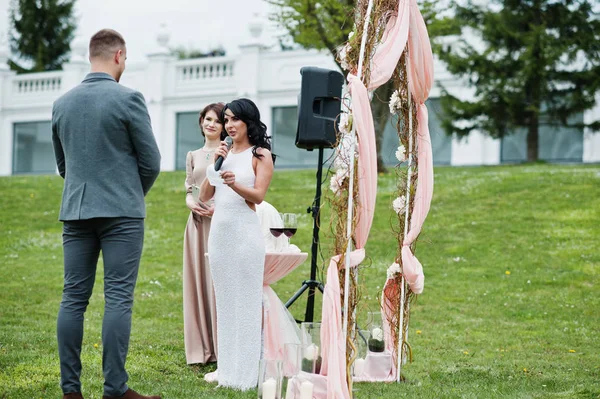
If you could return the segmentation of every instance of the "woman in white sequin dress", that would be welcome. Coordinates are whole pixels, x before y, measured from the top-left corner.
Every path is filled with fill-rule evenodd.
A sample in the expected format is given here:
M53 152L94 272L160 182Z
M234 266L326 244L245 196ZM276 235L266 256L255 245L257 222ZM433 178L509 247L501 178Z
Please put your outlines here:
M209 261L215 289L217 311L218 371L204 377L208 380L218 379L219 385L244 390L255 388L257 384L259 362L262 350L261 334L262 322L262 290L265 254L265 245L255 206L263 201L273 175L273 162L270 150L270 142L266 132L266 126L260 120L259 110L250 99L237 99L226 105L223 114L225 129L234 142L229 152L224 141L215 153L215 162L220 155L225 159L219 171L215 171L213 164L207 167L207 177L201 185L201 200L206 201L214 196L215 209L208 241Z

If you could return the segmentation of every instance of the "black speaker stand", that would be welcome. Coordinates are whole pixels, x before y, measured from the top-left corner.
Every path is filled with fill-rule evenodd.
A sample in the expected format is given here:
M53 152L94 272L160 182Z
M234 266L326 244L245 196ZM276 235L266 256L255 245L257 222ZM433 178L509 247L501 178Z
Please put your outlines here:
M314 316L315 294L315 288L318 288L323 294L324 285L316 279L317 265L317 260L319 241L320 211L322 177L323 159L323 148L322 145L319 149L318 161L316 193L312 206L307 209L307 213L312 213L313 221L313 237L311 251L311 262L310 279L303 281L302 285L298 291L284 304L288 309L308 288L308 295L306 307L305 318L305 322L313 322Z

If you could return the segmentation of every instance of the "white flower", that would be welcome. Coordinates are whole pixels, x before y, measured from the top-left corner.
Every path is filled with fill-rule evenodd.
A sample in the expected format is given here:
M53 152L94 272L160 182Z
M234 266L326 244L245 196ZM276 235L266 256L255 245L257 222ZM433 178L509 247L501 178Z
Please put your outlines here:
M352 129L352 120L353 122L352 114L347 113L343 111L340 115L340 121L339 119L338 129L341 133L346 134L350 134Z
M345 169L338 169L335 174L331 177L330 182L330 189L337 195L340 191L344 182L348 175L348 171Z
M395 154L398 161L402 163L402 162L406 161L406 150L404 146L404 145L401 144L398 148Z
M356 139L355 135L349 134L343 134L338 144L336 151L337 155L335 160L334 165L336 169L350 169L350 160L352 152L350 151L354 150L354 158L356 159L358 156L358 148Z
M398 90L394 91L390 98L389 103L389 107L391 115L396 113L402 109L402 99Z
M347 54L350 48L348 43L339 49L338 54L338 58L340 62L341 67L345 70L350 70L350 67L347 61Z
M355 34L355 32L354 31L350 31L348 35L348 40L352 39L352 38Z
M401 272L400 267L401 266L397 263L393 263L387 270L387 277L388 279L392 279L396 277L395 276Z
M405 197L397 197L393 202L392 204L394 211L398 214L405 209Z

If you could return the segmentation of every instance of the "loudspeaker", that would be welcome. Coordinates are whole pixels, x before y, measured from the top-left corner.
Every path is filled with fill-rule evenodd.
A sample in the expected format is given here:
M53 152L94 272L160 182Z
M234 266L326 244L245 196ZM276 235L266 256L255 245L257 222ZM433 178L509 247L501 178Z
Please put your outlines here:
M296 142L297 147L309 150L320 147L333 148L336 142L336 132L335 123L340 113L342 89L344 78L342 74L337 71L314 67L303 67L300 71L302 76L301 83L301 91L298 102L298 124Z

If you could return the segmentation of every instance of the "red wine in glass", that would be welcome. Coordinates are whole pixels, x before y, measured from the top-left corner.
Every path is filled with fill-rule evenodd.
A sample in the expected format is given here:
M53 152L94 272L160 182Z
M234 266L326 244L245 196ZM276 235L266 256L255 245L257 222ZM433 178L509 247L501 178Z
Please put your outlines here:
M283 228L270 228L270 231L273 236L277 238L278 237L280 237L282 233L285 233L285 229Z
M283 232L288 238L290 238L296 233L297 229L298 228L285 228L284 227Z

